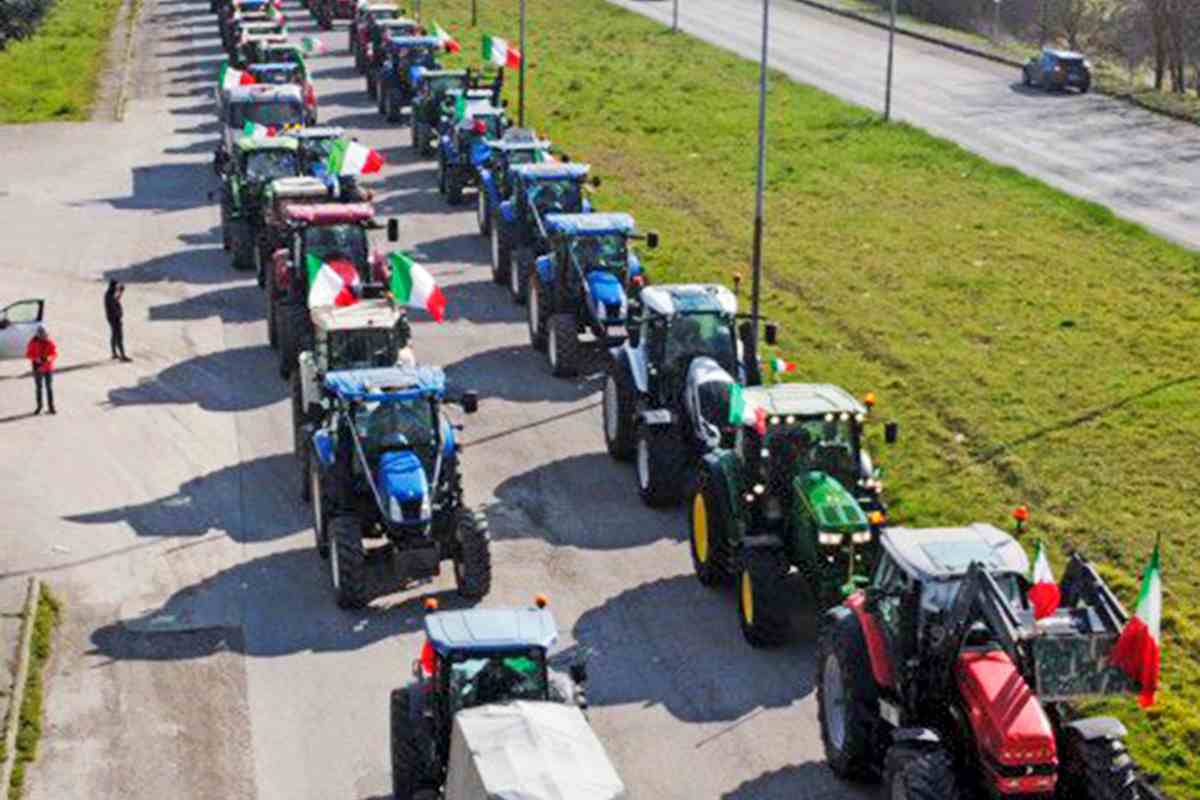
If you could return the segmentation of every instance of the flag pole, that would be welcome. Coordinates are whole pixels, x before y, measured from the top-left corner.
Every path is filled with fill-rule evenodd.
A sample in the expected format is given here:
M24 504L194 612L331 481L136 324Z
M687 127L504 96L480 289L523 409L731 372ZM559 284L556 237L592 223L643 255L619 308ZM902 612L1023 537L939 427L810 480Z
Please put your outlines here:
M886 82L884 120L890 122L894 63L894 45L896 22L897 0L890 0L890 14Z
M753 234L752 265L752 324L748 371L757 370L762 264L762 252L764 221L765 164L766 160L766 109L769 19L769 0L763 0L762 21L762 40L760 70L760 85L758 131L758 155L756 189L756 203Z
M519 47L521 56L519 68L518 103L518 128L524 128L525 122L525 77L527 53L526 44L526 0L520 0L520 43Z

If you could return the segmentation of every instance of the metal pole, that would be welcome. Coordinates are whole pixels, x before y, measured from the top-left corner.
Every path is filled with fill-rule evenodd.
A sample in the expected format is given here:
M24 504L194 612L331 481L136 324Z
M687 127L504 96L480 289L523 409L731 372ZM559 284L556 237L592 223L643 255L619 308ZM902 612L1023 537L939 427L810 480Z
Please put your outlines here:
M752 264L752 322L750 356L752 368L757 367L760 306L764 217L765 169L766 159L766 114L769 16L769 0L763 0L758 135L758 156L756 190L756 202L753 237Z
M519 68L518 107L518 127L525 128L525 75L527 55L526 46L526 0L520 0L520 42L519 46L521 57Z
M894 62L894 48L897 0L891 0L890 7L890 16L886 83L884 121L890 121Z
M472 0L471 5L471 27L477 27L477 0Z
M678 29L679 3L679 0L674 0L673 5L673 12L672 31L677 33Z
M415 0L415 17L418 22L421 20L421 0Z
M994 6L993 33L993 41L999 41L999 30L1000 8L1000 0L993 0Z

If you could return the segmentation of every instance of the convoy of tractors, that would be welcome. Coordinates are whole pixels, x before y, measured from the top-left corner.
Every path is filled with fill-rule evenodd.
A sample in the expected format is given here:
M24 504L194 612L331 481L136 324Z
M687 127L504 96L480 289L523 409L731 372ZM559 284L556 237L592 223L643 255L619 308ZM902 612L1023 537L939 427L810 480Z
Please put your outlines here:
M1130 617L1086 558L1073 556L1062 582L1059 609L1034 621L1027 554L1014 537L989 525L919 530L892 525L869 443L896 443L897 424L875 422L875 395L859 399L833 384L778 381L792 367L759 351L777 344L778 326L739 311L738 290L715 284L653 285L634 247L658 248L658 234L639 231L631 214L597 210L588 195L601 180L533 132L512 126L503 100L504 70L450 69L443 62L446 38L391 5L308 0L322 29L349 19L348 48L380 113L393 123L408 120L415 154L437 158L438 189L453 206L475 191L479 232L490 242L492 278L526 309L529 339L555 376L603 375L600 427L610 456L632 463L639 495L648 506L685 506L695 575L706 588L733 585L743 637L755 648L784 642L797 606L819 615L816 678L821 733L830 767L844 778L882 778L891 800L987 797L1136 800L1154 795L1123 748L1124 728L1111 717L1079 718L1068 704L1077 698L1138 690L1106 657ZM487 596L493 576L487 518L464 503L464 454L445 406L476 412L477 393L449 387L441 368L421 363L388 255L370 250L369 231L386 228L389 243L398 241L399 221L378 222L371 192L359 189L355 170L335 167L333 153L347 146L342 129L317 127L317 101L302 48L289 41L277 0L213 0L230 66L251 77L218 86L220 208L223 242L235 269L254 270L265 297L269 342L279 353L279 375L290 381L299 495L311 506L315 543L339 606L357 608L370 601L367 562L381 552L405 579L429 578L450 562L458 593L472 601ZM549 667L557 625L541 597L532 608L440 611L428 600L424 648L414 663L414 683L391 695L391 751L395 798L624 798L626 789L586 721L585 663L560 676ZM336 302L318 291L325 269L340 282Z

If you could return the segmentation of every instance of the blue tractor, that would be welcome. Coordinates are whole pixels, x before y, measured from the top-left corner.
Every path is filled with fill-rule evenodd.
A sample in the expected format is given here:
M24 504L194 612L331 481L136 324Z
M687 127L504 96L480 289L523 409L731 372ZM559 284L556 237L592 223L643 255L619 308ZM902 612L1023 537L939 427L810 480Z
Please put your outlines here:
M526 301L530 276L537 257L549 251L550 245L545 219L548 214L591 213L592 207L586 196L590 168L587 164L553 162L514 166L509 171L510 197L496 206L491 228L491 259L493 280L499 284L507 284L513 301L519 305ZM599 177L591 177L590 186L600 186Z
M441 560L452 559L458 594L476 600L490 591L491 567L487 518L465 506L455 424L443 413L442 404L447 401L444 372L438 367L399 366L327 372L323 380L322 416L297 439L312 448L297 454L308 474L307 497L311 503L318 554L328 561L331 581L339 607L358 608L368 602L366 539L384 539L390 547L396 569L407 579L429 578L439 573ZM477 411L478 396L468 390L454 399L469 414Z
M545 228L550 244L549 253L538 258L530 284L527 319L531 344L535 349L546 352L553 374L560 377L574 376L584 364L585 344L579 337L589 332L599 346L607 348L620 345L625 339L631 295L635 298L646 281L639 260L629 245L630 240L643 239L651 250L658 246L658 235L652 231L642 236L636 233L633 217L622 213L596 213L592 214L551 214L546 217Z
M385 115L389 121L397 122L401 120L403 107L410 105L414 96L417 76L422 69L439 70L440 66L437 60L437 53L443 49L437 37L409 36L394 36L387 40L385 57L377 75L377 106L380 113Z
M487 143L491 151L489 159L478 167L478 186L477 221L481 235L490 237L492 217L501 202L511 197L513 183L512 168L521 165L552 161L550 141L538 138L533 130L513 127L506 130L501 138Z
M438 187L450 205L461 205L464 188L477 184L479 167L487 163L491 156L489 142L501 139L510 125L503 106L495 104L493 92L489 90L469 90L465 96L460 92L449 91L443 101L449 112L444 114L440 126L438 161Z

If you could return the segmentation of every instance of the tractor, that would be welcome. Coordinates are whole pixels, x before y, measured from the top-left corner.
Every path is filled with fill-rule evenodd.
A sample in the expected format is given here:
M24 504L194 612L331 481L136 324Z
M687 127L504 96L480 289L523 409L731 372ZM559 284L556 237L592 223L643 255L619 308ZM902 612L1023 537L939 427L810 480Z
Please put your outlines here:
M348 27L348 48L350 53L354 58L355 69L361 74L364 70L366 61L365 57L368 39L368 19L374 19L380 21L397 18L401 12L393 4L369 4L360 2Z
M254 269L256 262L256 246L262 226L267 187L277 178L298 176L297 140L284 136L271 137L244 137L238 141L232 157L225 164L220 192L220 201L223 247L231 252L233 268L240 270Z
M551 142L537 137L533 130L520 128L508 128L500 140L487 142L491 152L488 161L478 167L477 222L481 236L490 237L493 215L501 203L512 196L514 179L511 173L512 168L526 164L553 162Z
M397 17L388 19L369 19L368 24L368 36L365 69L366 92L369 98L375 100L378 96L378 82L379 72L387 61L388 57L390 39L394 37L417 37L423 35L423 30L417 22L411 19Z
M1139 688L1109 661L1109 655L1129 617L1089 560L1073 554L1060 583L1060 605L1051 615L1035 621L1029 594L1028 556L1012 536L988 524L975 524L961 528L915 529L887 528L879 538L881 553L868 585L825 614L815 662L819 721L828 764L841 778L883 777L888 800L960 800L964 798L1020 798L1024 800L1138 800L1155 796L1125 750L1125 726L1110 717L1078 718L1067 705L1077 699L1134 692Z
M639 495L648 506L667 506L680 502L702 457L712 446L702 421L687 402L696 385L724 373L728 382L753 387L762 383L753 318L738 314L737 294L718 284L675 284L643 287L631 309L628 337L622 345L611 350L602 398L602 422L608 453L617 460L635 459ZM774 346L778 330L773 323L765 322L765 342Z
M503 106L494 104L489 91L486 98L472 96L474 92L470 92L463 99L449 116L444 116L440 128L438 159L438 187L450 205L461 205L464 187L476 185L478 181L478 167L487 162L492 154L488 142L500 139L509 125ZM447 100L454 95L448 93Z
M458 593L468 599L479 599L490 591L491 567L487 518L464 505L462 469L455 425L442 410L444 402L457 402L468 415L477 411L478 397L472 391L451 400L446 398L445 376L439 367L390 367L329 372L324 376L325 411L317 425L308 427L302 437L307 449L310 501L318 554L326 560L337 604L344 608L357 608L367 604L367 553L363 539L385 539L396 571L408 580L437 576L442 560L451 559Z
M393 798L409 800L423 793L472 800L505 797L545 800L574 797L614 800L625 797L625 789L584 716L586 665L578 659L565 675L551 670L549 652L557 640L557 626L541 595L534 608L438 611L435 600L428 598L423 649L413 665L414 683L391 692L390 703Z
M272 5L268 3L263 3L256 5L249 5L239 4L230 8L222 15L218 17L218 28L224 50L231 55L240 34L249 25L269 24L272 30L279 28L278 17Z
M266 288L268 329L275 329L274 340L278 342L280 374L283 379L289 379L300 352L312 349L314 335L309 309L309 266L314 263L347 263L356 277L352 288L360 299L383 295L386 266L381 252L369 253L369 230L379 227L370 203L325 203L308 205L289 205L285 210L286 224L289 230L288 245L274 251ZM398 220L389 219L387 225L388 242L397 242L399 234Z
M294 85L300 88L304 104L304 118L303 122L305 126L315 125L318 118L318 103L315 87L306 77L305 65L301 62L287 61L285 62L262 62L252 63L247 66L246 71L253 75L258 84L269 85Z
M355 5L354 0L310 0L309 9L322 30L331 30L335 20L352 20L355 15Z
M865 585L878 557L878 538L888 512L882 500L881 475L864 446L869 407L838 387L826 384L779 383L771 386L739 387L717 363L704 358L691 362L684 399L698 448L703 451L689 509L691 555L698 580L711 588L737 577L739 617L744 638L755 647L778 645L786 638L792 599L785 583L794 565L803 583L802 594L822 612ZM885 441L897 441L898 424L890 422L885 425Z
M638 255L628 246L631 240L644 239L649 249L658 247L657 233L636 234L631 215L616 213L594 214L555 214L546 216L544 228L550 252L538 257L529 289L527 316L529 334L532 347L546 353L553 374L561 378L576 375L584 364L586 346L579 335L589 333L596 344L606 349L618 346L624 341L629 319L630 295L636 295L645 281Z
M231 34L234 38L226 50L232 64L241 70L255 61L253 55L254 50L267 44L286 44L288 34L285 26L281 20L247 21L235 19L231 24Z
M352 175L329 175L327 171L327 163L332 147L337 140L345 137L345 130L340 127L305 127L288 133L299 142L299 154L302 173L319 178L331 187L333 197L342 202L373 202L374 191L361 189L357 177Z
M296 85L263 85L251 84L217 92L217 115L222 131L221 141L214 152L213 167L216 174L221 175L238 141L243 138L246 124L252 123L278 131L295 126L302 126L305 119L305 107L302 91Z
M434 37L408 36L390 36L386 43L386 53L383 61L376 70L376 88L377 108L390 122L398 122L402 119L403 108L411 104L414 95L418 71L423 69L440 70L436 55L442 48L439 40Z
M411 141L413 149L418 155L427 156L432 155L438 139L437 130L443 111L443 103L449 91L453 90L459 93L469 90L471 83L471 74L469 70L434 70L421 68L415 75L414 90L411 102Z
M255 263L257 283L262 288L266 287L272 255L277 249L290 247L291 231L287 213L288 206L330 202L334 194L333 187L322 180L308 176L277 178L266 187L262 206L262 224L258 229ZM276 347L275 329L269 313L268 318L268 333L271 346Z
M536 163L513 166L508 175L510 197L493 206L492 222L490 227L492 276L495 283L507 284L512 300L519 305L526 302L530 279L536 258L551 249L545 222L546 214L568 214L591 213L592 207L586 196L590 166L578 163ZM590 179L590 186L600 186L599 176Z

